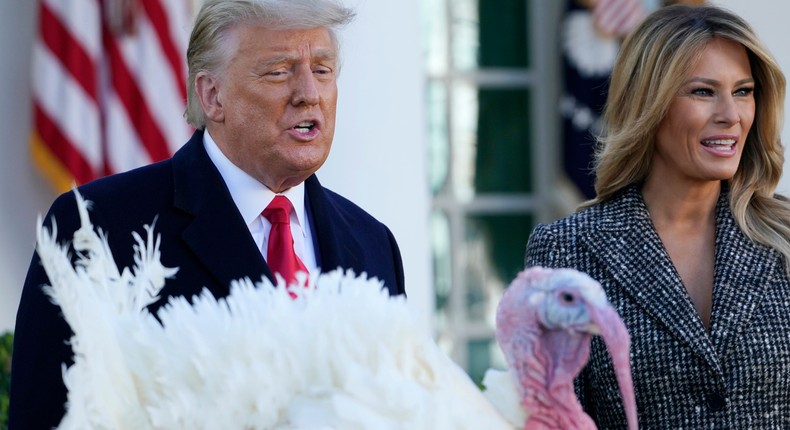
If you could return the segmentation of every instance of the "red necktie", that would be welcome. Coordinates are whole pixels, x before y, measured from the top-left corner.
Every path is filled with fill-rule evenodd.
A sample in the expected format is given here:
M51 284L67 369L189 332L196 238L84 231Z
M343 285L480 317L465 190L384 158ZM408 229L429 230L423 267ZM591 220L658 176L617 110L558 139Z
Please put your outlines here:
M267 251L267 263L273 273L279 273L285 280L287 285L295 284L296 280L296 273L300 271L308 273L306 267L295 253L293 239L290 227L290 215L293 210L293 206L285 196L277 195L261 214L270 221L271 225Z

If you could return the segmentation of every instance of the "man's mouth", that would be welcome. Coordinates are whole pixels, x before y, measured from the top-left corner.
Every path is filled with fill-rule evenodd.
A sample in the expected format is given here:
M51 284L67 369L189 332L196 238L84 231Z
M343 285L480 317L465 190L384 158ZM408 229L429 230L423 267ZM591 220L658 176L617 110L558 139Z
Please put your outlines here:
M292 128L296 131L296 132L302 134L306 134L312 131L315 127L315 122L311 121L304 121L302 122L301 122Z

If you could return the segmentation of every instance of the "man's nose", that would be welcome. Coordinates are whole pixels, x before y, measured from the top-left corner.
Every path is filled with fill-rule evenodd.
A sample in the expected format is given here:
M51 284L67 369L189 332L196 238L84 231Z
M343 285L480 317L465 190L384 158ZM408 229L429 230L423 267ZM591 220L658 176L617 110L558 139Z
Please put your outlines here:
M292 104L295 106L310 106L317 105L320 100L320 95L318 89L318 84L311 68L309 65L300 66L297 68L294 81L292 97Z

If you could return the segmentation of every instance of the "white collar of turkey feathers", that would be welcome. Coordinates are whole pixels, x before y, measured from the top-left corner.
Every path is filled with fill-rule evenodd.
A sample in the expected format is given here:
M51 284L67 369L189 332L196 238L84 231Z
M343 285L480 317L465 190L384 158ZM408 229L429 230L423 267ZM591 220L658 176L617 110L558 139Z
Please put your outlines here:
M137 247L134 269L117 270L104 235L94 231L87 214L88 205L74 190L83 226L74 234L74 244L81 256L74 267L68 257L68 247L56 244L55 220L52 233L38 223L37 249L52 286L46 288L73 330L74 364L63 372L68 392L68 409L60 428L169 429L413 429L418 430L513 429L485 399L464 371L445 355L403 297L390 297L379 280L340 269L303 279L299 297L293 300L284 288L273 287L266 278L256 284L247 279L234 282L228 297L216 300L206 289L189 303L185 297L173 297L158 313L159 321L144 309L176 269L161 266L160 241L152 226L146 226L146 238L136 235Z

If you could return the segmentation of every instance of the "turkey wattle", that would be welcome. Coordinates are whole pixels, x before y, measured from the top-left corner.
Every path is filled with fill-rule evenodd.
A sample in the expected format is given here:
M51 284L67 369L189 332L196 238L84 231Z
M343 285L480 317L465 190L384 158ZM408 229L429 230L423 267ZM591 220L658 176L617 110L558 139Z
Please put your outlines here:
M524 429L596 429L592 419L585 414L574 393L573 381L589 359L591 335L601 335L611 355L630 430L637 430L637 416L630 367L630 339L625 326L608 301L600 284L585 274L572 269L549 269L534 267L522 271L507 289L497 309L496 336L510 369L506 372L489 370L483 382L487 389L485 394L512 423L524 423Z

